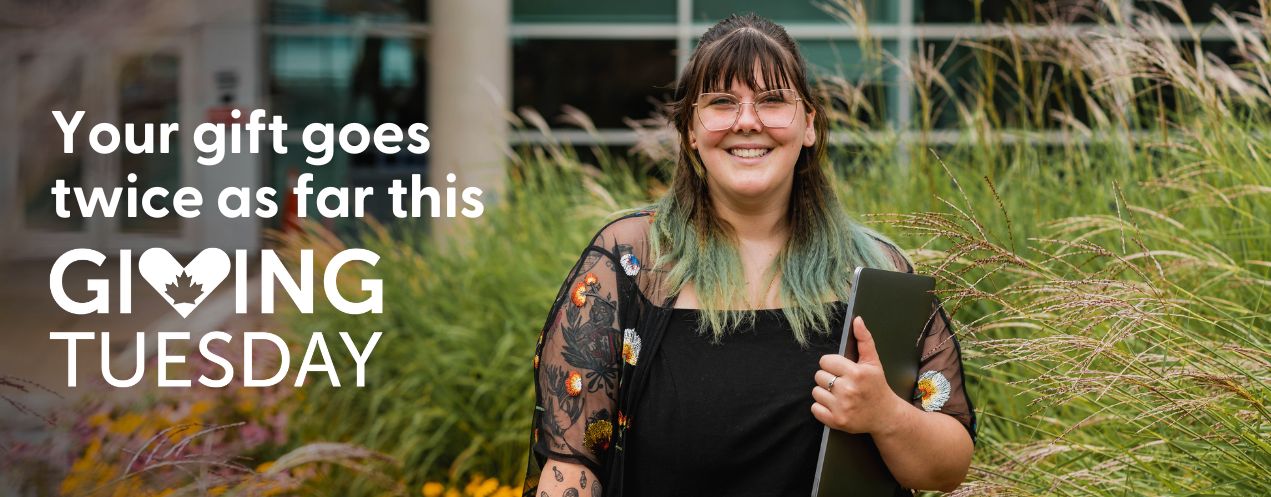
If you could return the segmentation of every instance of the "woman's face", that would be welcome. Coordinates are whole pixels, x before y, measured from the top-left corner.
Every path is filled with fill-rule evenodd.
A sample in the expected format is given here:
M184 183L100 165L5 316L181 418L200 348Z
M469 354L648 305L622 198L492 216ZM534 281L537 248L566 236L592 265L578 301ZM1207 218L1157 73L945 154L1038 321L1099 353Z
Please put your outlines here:
M770 201L789 196L793 183L793 170L802 148L815 144L814 114L806 111L805 102L796 102L795 116L789 126L778 128L766 127L757 114L753 103L757 94L769 89L747 87L744 82L734 80L727 91L743 102L733 127L716 131L708 130L699 118L700 108L694 108L689 133L690 147L696 150L706 171L708 186L713 197L723 197L739 202ZM756 82L765 80L756 68Z

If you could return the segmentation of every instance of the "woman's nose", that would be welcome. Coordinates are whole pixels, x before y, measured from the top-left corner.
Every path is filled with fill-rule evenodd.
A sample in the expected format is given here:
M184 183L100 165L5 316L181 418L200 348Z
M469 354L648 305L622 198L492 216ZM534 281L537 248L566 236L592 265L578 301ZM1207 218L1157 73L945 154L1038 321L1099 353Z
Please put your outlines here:
M739 113L733 128L734 132L742 133L747 132L757 132L762 130L763 126L753 103L749 102L744 102L740 104Z

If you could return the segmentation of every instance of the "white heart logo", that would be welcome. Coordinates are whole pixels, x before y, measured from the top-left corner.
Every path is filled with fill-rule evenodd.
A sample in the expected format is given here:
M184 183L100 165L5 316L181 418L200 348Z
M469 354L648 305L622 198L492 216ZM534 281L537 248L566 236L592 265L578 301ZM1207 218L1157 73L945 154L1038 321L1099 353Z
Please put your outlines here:
M138 269L143 277L184 319L227 277L230 271L230 259L223 251L213 248L204 249L188 264L182 267L169 252L161 248L152 248L143 253L138 262Z

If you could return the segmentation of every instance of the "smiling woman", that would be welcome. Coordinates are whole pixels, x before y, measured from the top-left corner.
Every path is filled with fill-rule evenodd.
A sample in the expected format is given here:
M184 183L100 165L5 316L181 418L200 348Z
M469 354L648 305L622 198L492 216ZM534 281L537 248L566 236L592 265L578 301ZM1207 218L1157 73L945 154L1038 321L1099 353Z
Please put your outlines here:
M901 495L911 488L950 490L962 482L969 466L975 432L974 412L963 385L960 352L943 310L936 306L923 331L919 369L925 381L910 399L891 392L877 360L837 355L851 273L857 266L913 271L902 252L882 236L851 220L834 194L826 161L826 117L809 87L805 60L782 27L752 15L728 17L706 32L678 82L670 116L681 141L671 189L655 204L626 213L599 230L565 281L543 327L533 361L537 379L531 454L524 491L527 496L703 495L758 496L810 495L823 427L872 435ZM852 332L861 344L872 340L867 328L858 322Z

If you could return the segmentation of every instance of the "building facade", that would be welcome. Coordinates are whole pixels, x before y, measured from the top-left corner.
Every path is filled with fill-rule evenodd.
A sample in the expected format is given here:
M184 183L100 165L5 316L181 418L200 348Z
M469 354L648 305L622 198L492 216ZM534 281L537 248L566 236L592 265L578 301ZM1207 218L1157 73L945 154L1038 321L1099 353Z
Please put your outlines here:
M647 118L669 94L675 78L701 33L717 20L735 12L756 12L782 23L799 42L817 78L841 77L859 84L870 103L869 126L904 131L915 111L914 92L906 75L862 49L861 30L845 21L846 8L818 1L710 0L222 0L217 2L108 0L24 7L0 20L0 115L14 117L0 121L0 194L4 204L0 258L40 258L79 246L107 250L158 247L188 253L207 247L256 249L262 245L264 229L280 226L282 217L229 219L215 213L215 193L228 186L286 188L297 174L313 173L318 186L371 186L381 193L393 180L420 172L438 186L447 173L456 173L460 184L483 187L496 202L509 147L544 139L539 131L515 129L509 124L513 111L530 108L555 125L565 105L578 108L596 124L597 133L559 124L553 135L578 145L602 144L621 153L637 141L625 120ZM1008 20L1041 24L1053 17L1097 27L1099 18L1097 2L1032 2L957 0L864 0L870 38L901 60L918 51L945 48L960 40L998 36L992 23ZM204 122L226 121L229 108L264 109L292 125L284 137L289 153L229 154L219 166L199 166L186 133L169 154L91 153L88 132L92 124L180 122L184 131ZM204 193L204 214L196 218L58 217L50 190L58 178L69 187L139 188L192 186ZM335 124L428 123L431 148L426 154L339 153L325 166L306 165L300 130L311 121ZM49 112L58 109L86 111L72 154L61 153L62 134ZM1183 3L1193 23L1212 23L1214 4L1232 10L1257 8L1257 0ZM369 214L388 219L387 196L377 195ZM1205 43L1231 43L1224 31L1205 31ZM1126 2L1126 6L1154 9L1155 2ZM966 69L950 63L950 75Z

